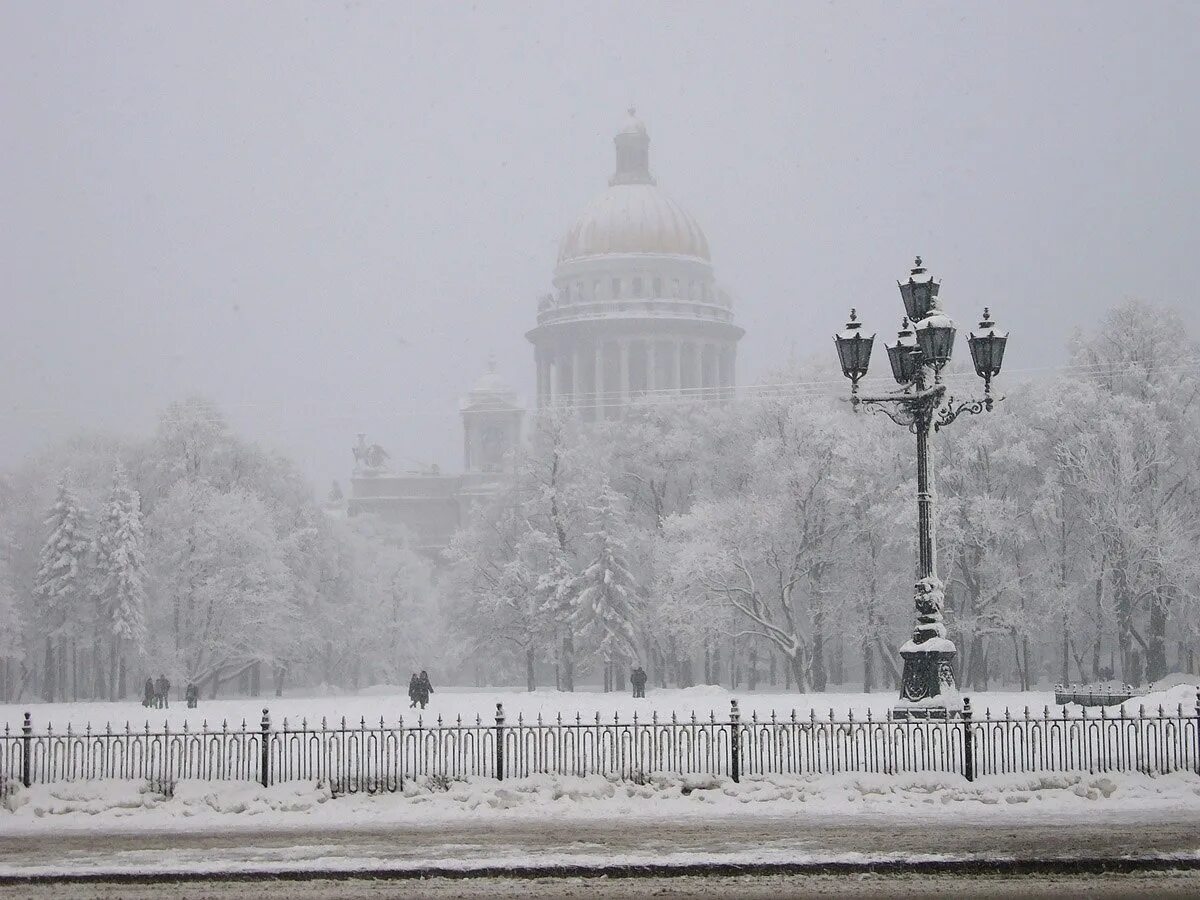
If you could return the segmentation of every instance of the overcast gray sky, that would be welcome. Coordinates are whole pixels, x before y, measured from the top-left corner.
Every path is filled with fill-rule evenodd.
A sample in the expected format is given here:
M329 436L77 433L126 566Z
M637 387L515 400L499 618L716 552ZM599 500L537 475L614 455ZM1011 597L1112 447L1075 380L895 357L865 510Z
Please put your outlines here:
M987 302L1013 332L1012 370L1059 364L1068 334L1129 295L1176 305L1200 327L1200 179L1196 174L1200 126L1200 3L1131 3L446 4L340 3L7 3L0 10L0 466L83 426L141 432L168 401L196 391L214 398L243 432L293 456L321 485L348 472L354 432L367 431L396 457L461 466L457 400L495 352L502 373L530 398L535 297L548 289L559 237L612 171L612 135L631 101L649 127L658 182L698 216L745 329L738 375L746 383L795 352L833 355L830 338L853 302L882 334L895 330L900 306L894 283L918 251L941 276L950 312L967 325Z

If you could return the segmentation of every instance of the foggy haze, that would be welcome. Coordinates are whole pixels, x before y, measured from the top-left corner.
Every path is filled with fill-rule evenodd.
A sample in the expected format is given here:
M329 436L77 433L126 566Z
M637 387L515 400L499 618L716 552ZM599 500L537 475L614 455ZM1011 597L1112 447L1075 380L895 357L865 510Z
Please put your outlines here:
M940 277L950 314L970 326L987 303L1017 339L1006 364L1012 373L1063 364L1067 338L1128 296L1174 305L1196 326L1200 192L1194 157L1200 134L1200 17L1194 4L883 4L465 6L352 3L307 5L7 4L0 13L0 266L3 282L0 466L84 427L144 433L169 401L196 392L216 400L238 430L294 458L319 486L348 477L355 431L386 445L399 468L415 461L462 467L457 402L495 353L500 373L534 405L533 349L524 337L550 284L559 238L613 171L613 135L631 103L647 125L658 183L695 215L707 233L718 280L733 294L736 322L746 329L737 376L746 385L792 355L824 354L831 380L840 379L830 339L853 304L882 336L897 326L895 282L920 252Z

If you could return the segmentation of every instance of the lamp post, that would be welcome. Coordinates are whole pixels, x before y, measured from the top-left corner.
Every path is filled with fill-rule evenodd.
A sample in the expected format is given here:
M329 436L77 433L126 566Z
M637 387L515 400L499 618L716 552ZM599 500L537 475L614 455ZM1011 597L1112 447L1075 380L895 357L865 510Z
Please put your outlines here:
M1000 373L1008 335L998 329L986 308L978 330L969 335L968 341L977 374L985 381L984 399L955 401L942 381L942 371L951 360L957 329L955 323L943 312L939 298L940 282L930 275L918 256L906 282L898 282L906 313L895 343L885 345L893 377L901 388L893 393L872 396L859 394L859 382L866 376L874 336L864 337L854 309L845 330L834 336L844 375L852 381L851 401L855 408L883 413L917 437L918 575L913 597L918 619L911 638L899 649L904 661L900 703L892 710L895 717L945 718L959 713L952 663L957 651L943 624L944 587L937 574L934 504L935 496L929 444L931 432L947 427L963 413L976 414L993 409L992 379Z

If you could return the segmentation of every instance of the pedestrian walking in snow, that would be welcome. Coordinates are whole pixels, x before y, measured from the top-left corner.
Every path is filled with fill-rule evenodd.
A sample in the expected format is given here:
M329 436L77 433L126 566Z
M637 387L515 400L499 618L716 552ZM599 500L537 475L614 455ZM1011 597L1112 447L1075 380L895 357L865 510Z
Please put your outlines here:
M426 670L422 670L419 677L419 701L421 709L424 709L426 705L429 701L429 697L433 690L429 676Z
M420 680L418 675L414 672L411 676L408 688L408 694L410 701L410 708L416 708L419 701L421 690Z
M631 671L630 680L632 688L632 694L634 698L645 698L645 687L647 679L647 675L642 667L638 665Z
M157 702L156 704L158 708L169 708L169 696L170 682L165 676L161 674L155 682L155 689Z
M145 681L144 688L143 706L149 708L153 706L155 702L155 688L152 678L147 677Z
M186 703L188 708L196 708L198 704L198 687L193 683L189 682L185 691L185 695Z

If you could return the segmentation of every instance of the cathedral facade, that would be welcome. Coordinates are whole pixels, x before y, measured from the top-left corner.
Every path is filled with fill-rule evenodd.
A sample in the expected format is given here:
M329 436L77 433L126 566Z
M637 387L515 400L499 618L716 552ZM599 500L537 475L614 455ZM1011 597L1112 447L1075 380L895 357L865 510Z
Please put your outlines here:
M561 240L551 291L538 300L536 326L525 335L534 346L537 409L568 408L588 422L619 418L629 402L666 394L703 399L730 396L736 382L736 350L744 331L734 323L731 299L715 280L707 238L696 219L659 187L650 169L648 132L631 108L628 119L614 138L615 170L606 189L587 206ZM435 557L465 521L472 505L500 488L513 450L523 442L524 406L491 365L460 404L464 435L464 472L446 475L434 469L396 474L391 471L385 451L360 438L346 511L351 515L370 511L409 528L421 548Z

